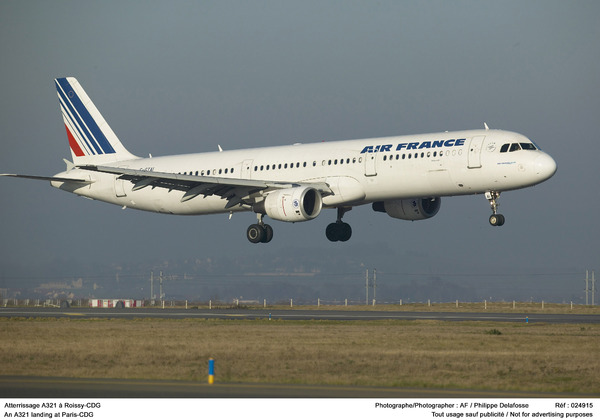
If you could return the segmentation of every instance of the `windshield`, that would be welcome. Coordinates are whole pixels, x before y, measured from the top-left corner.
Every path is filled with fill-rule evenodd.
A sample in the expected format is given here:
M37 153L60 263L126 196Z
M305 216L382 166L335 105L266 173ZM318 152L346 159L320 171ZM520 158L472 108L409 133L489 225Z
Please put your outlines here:
M530 143L520 143L521 148L524 150L536 150L536 148L534 144Z
M538 150L538 148L532 143L507 143L502 145L500 151L501 153L512 152L522 150Z

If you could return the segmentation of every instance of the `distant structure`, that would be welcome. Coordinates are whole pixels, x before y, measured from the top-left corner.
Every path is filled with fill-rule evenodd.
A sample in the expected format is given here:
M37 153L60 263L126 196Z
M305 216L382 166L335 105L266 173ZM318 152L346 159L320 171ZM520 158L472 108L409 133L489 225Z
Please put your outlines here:
M589 305L589 293L591 290L591 305L594 306L595 304L595 273L593 269L591 272L591 289L590 291L589 285L590 281L589 270L586 270L585 287L586 301L586 305Z
M124 299L89 299L89 307L96 308L135 308L144 306L144 300Z

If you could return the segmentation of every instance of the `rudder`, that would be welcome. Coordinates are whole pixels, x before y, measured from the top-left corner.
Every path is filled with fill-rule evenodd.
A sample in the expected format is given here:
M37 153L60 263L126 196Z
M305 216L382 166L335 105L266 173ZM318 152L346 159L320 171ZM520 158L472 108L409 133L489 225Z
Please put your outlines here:
M95 164L134 159L137 158L124 147L77 80L72 77L54 79L71 152L75 165L86 164Z

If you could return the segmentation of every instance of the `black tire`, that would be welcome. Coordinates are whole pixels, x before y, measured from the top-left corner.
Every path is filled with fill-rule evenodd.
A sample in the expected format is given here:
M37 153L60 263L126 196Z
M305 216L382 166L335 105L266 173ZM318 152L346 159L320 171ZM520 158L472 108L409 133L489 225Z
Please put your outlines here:
M270 242L272 240L273 236L273 229L270 225L266 224L263 226L264 232L264 237L262 241L260 242L266 243Z
M257 224L253 224L248 227L247 232L247 236L248 240L252 243L258 243L262 242L262 241L265 236L265 229L261 226Z
M352 230L350 225L346 223L340 223L338 227L338 235L339 241L344 242L348 241L351 237L352 233Z
M500 214L492 214L489 219L489 223L493 226L501 226L504 224L505 220L504 216Z
M339 231L337 223L332 223L327 226L326 231L326 236L328 240L332 242L336 242L339 241Z
M123 301L117 301L115 305L115 308L119 309L123 309L124 308L124 304Z
M67 301L61 301L60 306L60 308L65 309L70 308L70 303Z

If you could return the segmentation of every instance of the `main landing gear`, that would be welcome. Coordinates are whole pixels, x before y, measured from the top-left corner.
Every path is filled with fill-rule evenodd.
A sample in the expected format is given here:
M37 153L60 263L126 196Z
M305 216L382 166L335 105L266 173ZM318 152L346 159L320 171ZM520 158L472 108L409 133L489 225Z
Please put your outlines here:
M491 208L493 212L489 219L489 223L493 226L502 226L505 222L505 218L502 214L497 214L498 203L497 202L500 196L500 192L491 191L485 193L485 197L489 201Z
M337 221L328 225L326 229L326 235L329 240L333 242L339 241L344 242L349 240L352 234L352 230L350 225L342 221L342 218L345 213L346 212L351 210L351 207L337 207Z
M248 240L252 243L267 243L271 241L273 237L273 230L271 226L263 222L264 214L257 214L258 223L250 225L247 230L247 236Z
M333 242L344 242L349 240L352 234L352 230L350 225L342 221L342 217L346 212L351 210L351 207L341 207L337 209L337 221L328 225L326 229L326 235L329 240ZM249 226L247 230L247 238L252 243L267 243L271 241L273 237L273 228L263 222L264 214L257 214L258 222Z

